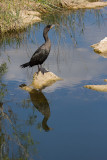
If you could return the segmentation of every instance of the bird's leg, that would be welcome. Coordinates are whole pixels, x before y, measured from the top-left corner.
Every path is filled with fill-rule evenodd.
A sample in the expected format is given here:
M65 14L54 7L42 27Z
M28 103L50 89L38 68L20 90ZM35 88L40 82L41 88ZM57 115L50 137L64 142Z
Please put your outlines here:
M38 64L38 70L37 75L41 69L40 68Z
M42 63L40 66L40 70L42 70Z
M42 63L40 66L40 70L42 73L43 75L44 73L44 68L42 67Z
M40 66L40 70L43 74L47 72L49 72L44 68L42 67L42 63Z

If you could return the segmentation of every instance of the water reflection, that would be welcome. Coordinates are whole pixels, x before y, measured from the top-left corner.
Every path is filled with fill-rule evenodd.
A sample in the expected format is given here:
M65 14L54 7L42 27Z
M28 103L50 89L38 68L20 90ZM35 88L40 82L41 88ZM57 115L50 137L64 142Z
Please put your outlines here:
M39 47L38 43L39 43L38 33L42 32L41 31L41 24L45 26L47 25L45 24L55 24L55 31L54 36L55 34L60 37L58 37L58 43L60 43L61 38L66 39L66 36L63 34L67 34L70 38L74 44L74 45L78 45L78 40L76 36L77 32L78 32L79 35L84 34L86 22L85 22L87 17L88 20L88 17L94 15L94 22L92 23L97 23L99 26L102 22L102 20L104 21L103 17L103 13L102 10L99 9L95 10L89 10L88 13L88 15L85 9L81 9L79 10L75 10L65 11L67 10L52 13L53 14L44 14L42 18L44 22L40 23L36 23L32 26L30 26L27 28L18 32L14 32L6 33L2 35L0 35L0 46L5 49L7 46L5 45L13 46L17 48L18 46L19 48L22 43L27 43L25 44L29 45L29 43L35 44L36 43ZM91 1L98 1L96 0L88 0ZM40 38L40 33L39 36Z
M2 63L0 66L0 100L1 102L7 91L6 86L7 85L3 82L2 78L3 76L7 71L7 64L6 63Z
M44 117L42 121L42 126L45 131L48 131L52 129L47 125L47 122L50 116L50 109L49 104L46 98L42 92L34 89L33 88L32 92L29 92L31 100L33 104L39 112L41 112Z
M3 70L0 73L0 98L1 102L0 117L0 148L2 153L1 159L5 158L9 159L11 156L14 160L29 159L30 155L35 156L36 150L34 153L32 149L37 149L35 142L40 141L39 151L43 158L44 159L54 159L57 157L51 157L58 155L62 159L68 158L69 159L75 159L77 151L82 154L77 155L82 157L86 156L84 159L90 159L94 158L87 157L88 151L84 156L84 149L93 153L92 148L95 137L100 130L101 131L98 138L95 142L94 147L101 151L98 147L97 142L102 146L102 150L106 148L106 133L105 128L107 120L106 121L106 101L102 100L105 106L105 108L99 105L103 103L99 103L101 99L100 94L96 95L89 91L86 91L83 87L84 85L97 80L99 82L103 76L107 77L107 71L106 73L107 64L105 59L94 53L89 46L95 43L104 37L107 31L106 28L107 23L101 23L100 29L96 22L96 18L100 23L102 10L92 11L93 10L87 12L79 10L72 13L70 12L64 15L56 15L56 17L52 16L48 19L44 23L53 22L51 21L58 23L56 30L50 33L50 37L52 38L52 51L45 65L45 67L64 79L63 83L59 82L45 89L47 96L53 97L52 105L57 107L53 109L51 117L55 115L56 121L54 128L55 128L54 132L47 132L50 134L45 134L45 132L40 133L37 127L38 123L37 121L43 114L43 118L41 121L43 130L48 131L52 128L48 124L50 116L50 108L48 100L42 92L32 89L26 93L18 88L19 84L28 82L29 84L32 79L32 74L36 71L30 68L27 70L21 70L20 65L23 61L27 61L35 50L42 42L40 32L42 32L44 25L43 22L37 29L35 25L28 29L25 34L25 41L20 41L21 43L20 48L11 48L7 45L9 41L4 44L8 49L4 51L1 51L1 58L6 65L1 65ZM105 147L100 141L100 137L104 137L104 141ZM78 42L75 48L72 42L73 39ZM7 54L10 58L11 63L8 61L6 56ZM37 115L36 108L40 113L37 120ZM106 152L100 151L102 155L106 156ZM92 120L90 123L90 117L93 116ZM5 94L7 89L9 94ZM101 120L99 114L102 114ZM9 70L6 72L6 67ZM102 113L105 112L105 117ZM99 128L96 130L96 125ZM52 91L50 94L48 90ZM53 156L53 149L55 153ZM30 96L29 100L28 92ZM98 113L98 118L97 116L96 112ZM59 113L61 114L59 119ZM72 153L70 152L72 147ZM32 103L34 107L32 108ZM95 149L95 154L97 153ZM4 119L3 113L5 117Z
M15 160L26 159L31 159L32 156L29 151L30 148L33 147L32 153L37 154L37 147L36 149L37 140L35 143L31 135L31 132L27 131L21 130L21 126L18 123L19 119L17 119L17 113L16 115L12 109L11 108L10 110L7 104L5 109L5 103L0 102L0 160L5 159L11 160L10 159L11 155L13 157L11 158ZM26 125L20 124L24 126ZM17 152L17 156L16 154ZM6 109L7 108L9 109Z
M94 50L95 53L103 57L103 58L107 58L107 52L103 53L102 53L95 51Z
M42 121L42 128L46 131L48 131L52 129L53 128L50 128L47 124L47 122L50 116L50 109L48 101L42 92L38 90L34 89L33 89L29 87L24 84L23 84L19 86L21 87L19 88L21 88L29 92L30 97L31 101L38 111L41 112L41 113L44 117Z

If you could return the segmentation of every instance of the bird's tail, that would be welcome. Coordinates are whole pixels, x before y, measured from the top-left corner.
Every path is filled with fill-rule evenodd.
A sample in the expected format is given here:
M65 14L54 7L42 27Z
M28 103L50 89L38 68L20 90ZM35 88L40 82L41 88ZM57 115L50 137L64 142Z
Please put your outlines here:
M23 68L24 68L29 66L29 62L26 63L21 65L19 66Z

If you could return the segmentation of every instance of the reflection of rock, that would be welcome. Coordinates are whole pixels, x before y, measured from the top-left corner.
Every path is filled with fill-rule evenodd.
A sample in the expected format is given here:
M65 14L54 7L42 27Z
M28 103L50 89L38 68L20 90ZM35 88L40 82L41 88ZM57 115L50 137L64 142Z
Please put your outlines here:
M106 37L98 43L96 44L91 45L91 47L93 47L95 52L99 53L100 55L106 58L107 58L107 37Z
M42 113L43 116L44 114L44 117L42 121L42 126L45 131L48 131L52 129L47 125L47 122L50 116L50 109L49 104L46 98L42 92L31 88L30 87L25 85L26 84L22 84L21 86L20 84L20 88L29 92L31 100L33 104L36 108L38 111Z
M104 79L105 82L107 82L107 79Z
M60 78L53 73L51 72L46 72L43 74L42 75L41 70L39 73L35 73L33 77L33 81L31 85L29 85L34 87L32 88L38 89L42 89L53 84L54 83L59 80L61 80L61 78Z

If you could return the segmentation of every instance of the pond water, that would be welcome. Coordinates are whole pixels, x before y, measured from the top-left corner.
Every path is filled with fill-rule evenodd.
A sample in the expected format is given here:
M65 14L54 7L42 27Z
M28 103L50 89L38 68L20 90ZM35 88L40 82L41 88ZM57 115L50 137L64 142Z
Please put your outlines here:
M84 85L91 84L105 84L104 79L107 79L107 59L95 53L90 46L98 42L107 36L107 7L97 10L80 10L51 15L45 17L43 23L37 24L27 28L25 31L15 36L12 34L1 40L0 59L0 138L0 159L2 160L6 159L13 160L38 160L63 160L67 159L78 160L106 160L107 158L107 93L98 92L84 88ZM24 83L28 85L32 82L33 74L37 71L37 67L21 69L20 65L27 62L39 45L40 46L44 41L42 35L43 28L49 23L54 23L55 27L49 31L49 35L52 46L50 54L48 58L44 63L44 67L51 71L63 79L63 80L55 83L51 86L46 88L40 92L35 90L33 94L26 91L20 89L19 86Z

